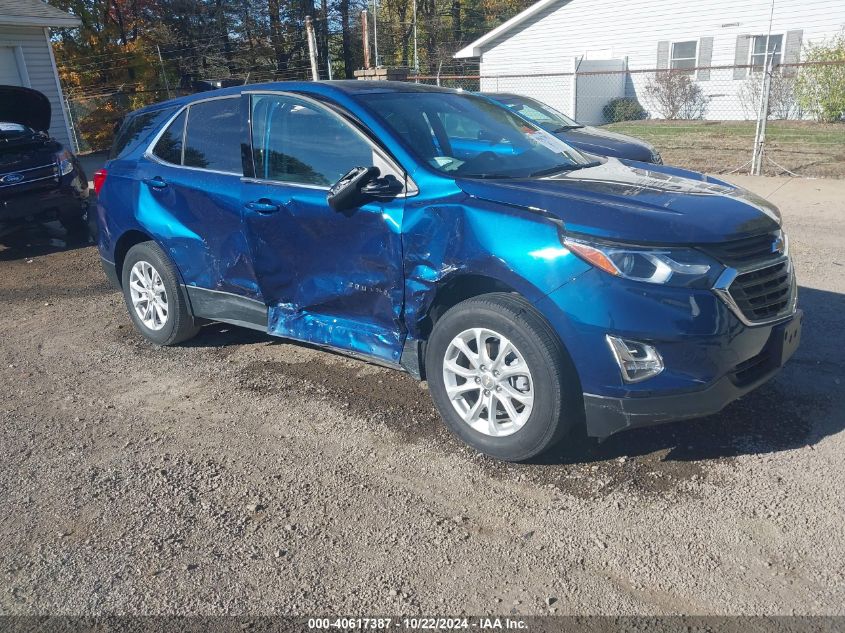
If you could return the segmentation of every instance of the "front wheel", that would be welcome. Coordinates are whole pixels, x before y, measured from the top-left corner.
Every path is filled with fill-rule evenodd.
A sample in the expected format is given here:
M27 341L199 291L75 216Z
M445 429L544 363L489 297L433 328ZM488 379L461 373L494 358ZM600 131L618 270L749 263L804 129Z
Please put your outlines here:
M435 404L451 431L472 447L493 457L508 461L527 460L552 447L575 425L583 421L583 402L577 374L568 355L553 330L528 302L515 295L496 293L469 299L453 307L436 322L426 350L426 374Z

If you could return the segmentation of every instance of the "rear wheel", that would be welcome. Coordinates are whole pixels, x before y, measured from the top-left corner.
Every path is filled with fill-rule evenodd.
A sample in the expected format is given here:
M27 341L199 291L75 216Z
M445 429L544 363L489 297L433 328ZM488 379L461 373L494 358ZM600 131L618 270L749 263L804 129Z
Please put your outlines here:
M156 344L164 346L177 344L195 336L200 328L196 326L183 293L178 283L176 272L166 255L156 243L150 241L135 245L128 251L122 267L122 289L129 314L137 330L146 338Z
M555 445L573 426L583 421L583 404L579 380L572 363L553 330L529 303L515 295L496 293L470 299L453 307L436 322L426 350L426 372L434 401L450 430L472 447L491 456L508 461L521 461L533 457Z

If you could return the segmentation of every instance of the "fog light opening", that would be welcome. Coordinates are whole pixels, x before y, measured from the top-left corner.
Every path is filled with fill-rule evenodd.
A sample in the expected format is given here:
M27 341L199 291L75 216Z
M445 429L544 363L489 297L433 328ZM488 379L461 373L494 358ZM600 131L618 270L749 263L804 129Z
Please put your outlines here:
M653 377L661 373L664 368L662 357L653 346L645 343L606 335L607 340L621 373L624 383L637 383Z

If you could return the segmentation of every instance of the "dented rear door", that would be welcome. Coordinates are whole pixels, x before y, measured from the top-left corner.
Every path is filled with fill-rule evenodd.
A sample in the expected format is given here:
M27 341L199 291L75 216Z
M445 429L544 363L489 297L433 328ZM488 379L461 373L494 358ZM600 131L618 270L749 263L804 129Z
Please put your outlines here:
M389 362L398 362L405 333L401 323L403 284L401 231L404 196L375 201L343 213L332 211L325 200L330 186L353 167L377 165L383 173L395 173L399 170L353 126L325 106L302 96L283 93L253 93L248 96L251 149L254 173L243 179L244 224L257 281L268 310L268 331L272 334L362 354Z

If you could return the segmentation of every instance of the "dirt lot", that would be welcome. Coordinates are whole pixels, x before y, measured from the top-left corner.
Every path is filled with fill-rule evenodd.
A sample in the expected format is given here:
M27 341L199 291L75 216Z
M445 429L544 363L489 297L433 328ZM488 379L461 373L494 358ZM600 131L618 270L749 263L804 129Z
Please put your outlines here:
M539 464L503 465L471 453L446 433L423 387L404 375L236 328L212 325L186 347L157 350L133 332L120 295L108 288L93 247L46 241L43 233L22 234L0 249L0 447L0 614L180 613L184 614L455 613L840 613L845 603L845 433L843 363L845 296L845 182L764 180L752 185L782 206L797 262L806 327L802 349L778 378L715 417L618 435L597 447L579 439Z
M748 173L755 136L756 121L732 121L648 120L621 123L605 126L609 129L646 140L657 147L667 164L680 166L698 171L723 173L728 172ZM845 124L823 124L807 121L789 121L774 120L767 123L767 155L773 162L765 161L765 173L772 175L787 175L783 168L802 176L845 178Z

